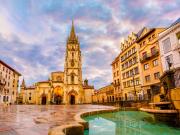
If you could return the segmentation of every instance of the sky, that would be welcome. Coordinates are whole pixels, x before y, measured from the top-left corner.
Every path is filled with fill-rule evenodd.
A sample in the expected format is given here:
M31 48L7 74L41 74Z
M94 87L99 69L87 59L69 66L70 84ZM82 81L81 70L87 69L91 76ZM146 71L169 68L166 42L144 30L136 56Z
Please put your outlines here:
M74 21L75 29L80 41L82 56L82 61L83 79L87 78L92 86L93 84L96 89L109 84L112 82L112 74L111 63L120 51L120 43L132 32L136 33L145 26L148 27L168 27L173 22L180 17L180 0L0 0L0 59L10 65L22 74L25 80L27 85L32 85L34 82L47 80L51 72L56 71L64 71L64 60L66 45L66 41L70 31L72 19Z

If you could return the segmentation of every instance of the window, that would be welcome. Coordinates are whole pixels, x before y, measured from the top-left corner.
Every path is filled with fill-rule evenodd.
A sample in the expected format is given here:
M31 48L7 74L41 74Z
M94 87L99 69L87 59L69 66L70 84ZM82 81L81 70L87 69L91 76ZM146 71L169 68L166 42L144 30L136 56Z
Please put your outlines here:
M154 55L156 54L156 50L155 46L151 48L151 54Z
M147 52L143 52L142 55L143 59L147 58Z
M159 79L160 75L159 71L158 73L157 71L155 74L154 72L154 77L155 79Z
M148 82L150 81L150 75L146 76L145 77L145 81Z
M119 78L118 80L118 84L120 84Z
M180 43L180 32L178 32L179 33L176 33L177 38L178 40L179 45Z
M125 79L125 73L121 74L123 75L123 79Z
M71 83L74 84L74 75L71 75Z
M122 64L122 70L124 70L124 64Z
M156 60L153 60L153 64L154 68L156 66L158 66L158 59L154 59Z
M134 69L130 70L130 76L134 75L133 74L133 70Z
M131 86L130 85L130 81L127 81L127 87Z
M139 73L138 67L134 68L134 73L137 74Z
M171 49L171 47L170 38L168 38L164 40L163 43L163 48L164 54L168 53Z
M151 41L151 37L149 37L148 39L149 43Z
M117 77L119 75L119 71L117 71Z
M140 43L140 47L142 47L142 43Z
M116 68L118 68L118 63L116 63Z
M132 64L132 58L129 62L129 66L133 65Z
M31 100L31 97L29 97L29 100Z
M62 80L61 76L57 76L56 80L58 81L62 81Z
M126 87L126 82L123 82L123 85L125 89Z
M143 45L147 44L145 43L147 42L143 41Z
M129 72L126 72L126 76L128 79L129 75Z
M148 64L144 64L144 70L150 69L149 68L149 64L147 63Z
M3 102L6 102L6 96L3 96Z
M72 52L72 58L74 58L74 52Z
M136 48L134 46L132 49L132 53L135 53L136 52Z
M131 50L128 51L128 56L132 55L131 54Z
M135 81L135 85L139 85L139 79L136 79Z

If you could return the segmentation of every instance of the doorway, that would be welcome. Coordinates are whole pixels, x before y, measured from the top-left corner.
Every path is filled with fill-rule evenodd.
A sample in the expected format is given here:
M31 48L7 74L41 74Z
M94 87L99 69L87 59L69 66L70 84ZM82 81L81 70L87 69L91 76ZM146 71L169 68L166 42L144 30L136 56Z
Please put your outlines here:
M70 95L70 103L71 105L75 104L75 96L74 95Z
M42 100L41 103L42 105L46 105L46 96L42 96Z
M54 100L56 105L58 105L62 103L62 98L59 94L57 97L56 95Z

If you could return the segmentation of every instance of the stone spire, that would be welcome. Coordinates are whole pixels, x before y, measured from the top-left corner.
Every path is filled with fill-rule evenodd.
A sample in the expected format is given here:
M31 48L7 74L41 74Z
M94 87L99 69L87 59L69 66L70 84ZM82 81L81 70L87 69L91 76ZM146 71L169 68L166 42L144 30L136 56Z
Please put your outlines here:
M24 77L22 81L21 87L25 87L24 88L26 87Z
M72 19L72 23L70 35L68 39L68 43L77 43L78 41L78 37L77 37L75 32L74 21Z

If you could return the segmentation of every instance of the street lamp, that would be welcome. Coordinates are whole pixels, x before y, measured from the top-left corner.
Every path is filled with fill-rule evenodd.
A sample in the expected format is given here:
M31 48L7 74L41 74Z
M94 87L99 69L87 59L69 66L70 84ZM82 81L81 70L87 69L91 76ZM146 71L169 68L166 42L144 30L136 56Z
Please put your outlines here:
M171 61L169 57L167 57L166 61L167 61L169 72L172 65Z

